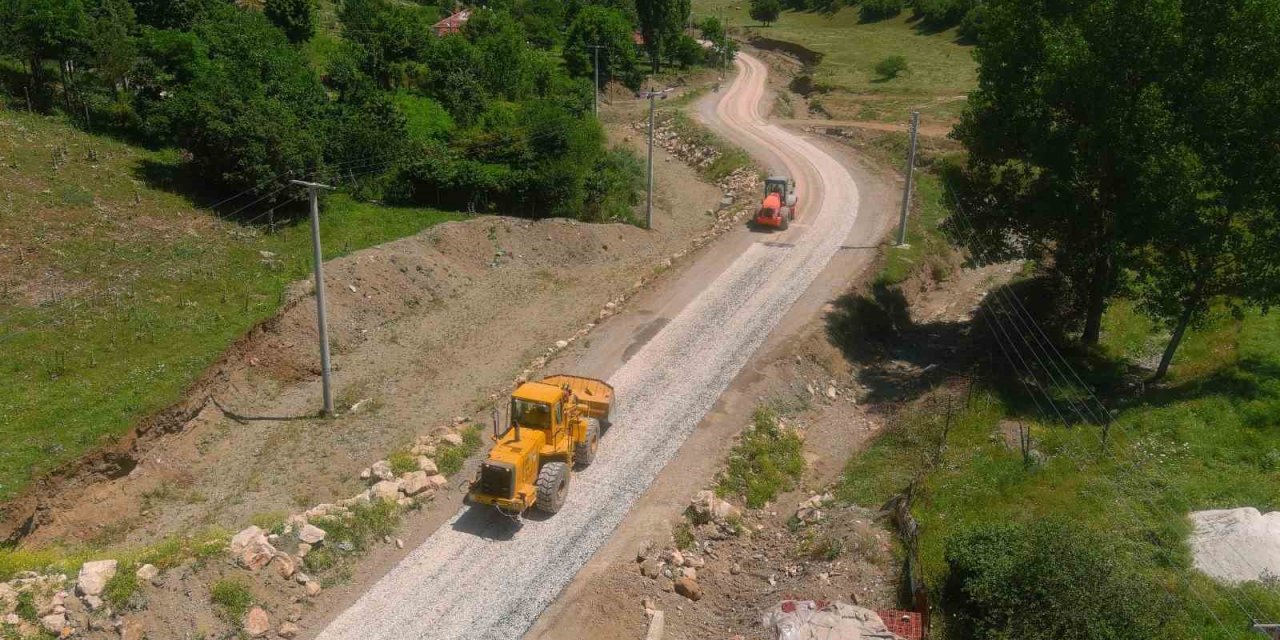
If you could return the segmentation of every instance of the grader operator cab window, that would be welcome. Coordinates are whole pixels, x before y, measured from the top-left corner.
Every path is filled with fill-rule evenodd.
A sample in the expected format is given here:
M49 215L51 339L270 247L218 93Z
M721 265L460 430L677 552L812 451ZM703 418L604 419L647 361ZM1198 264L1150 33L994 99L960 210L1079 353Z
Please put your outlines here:
M551 409L547 404L519 399L512 399L511 417L513 425L517 424L521 427L543 429L550 427Z

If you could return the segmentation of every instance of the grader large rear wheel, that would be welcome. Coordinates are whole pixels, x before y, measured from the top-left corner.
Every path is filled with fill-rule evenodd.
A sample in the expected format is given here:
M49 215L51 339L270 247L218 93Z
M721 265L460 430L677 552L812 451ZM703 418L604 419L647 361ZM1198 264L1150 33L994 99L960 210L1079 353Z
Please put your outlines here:
M564 462L548 462L541 469L536 482L537 498L534 507L540 511L550 514L556 514L562 507L566 499L570 480L570 470Z
M598 420L594 418L587 418L587 424L586 433L584 441L575 446L575 464L581 468L588 467L593 461L598 451L601 426Z

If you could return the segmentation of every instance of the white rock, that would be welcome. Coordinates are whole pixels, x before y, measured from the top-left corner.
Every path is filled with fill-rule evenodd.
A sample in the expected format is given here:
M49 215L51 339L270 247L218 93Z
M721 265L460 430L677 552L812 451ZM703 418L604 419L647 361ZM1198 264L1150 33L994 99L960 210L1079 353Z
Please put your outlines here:
M299 532L298 539L303 543L314 546L322 542L325 538L327 534L324 530L311 524L305 524Z
M451 432L443 435L441 439L445 442L455 446L461 446L463 443L463 438L460 434Z
M136 572L136 578L145 582L150 582L154 580L159 576L160 570L152 564L143 564Z
M836 399L837 395L837 389L833 386L828 386L826 390L825 394L828 399L832 400Z
M64 613L57 613L44 616L40 619L41 627L50 633L61 636L63 630L67 625L66 617Z
M369 480L372 476L372 468L366 467L359 473L359 478L363 480Z
M408 473L401 477L398 482L400 490L407 496L414 496L422 492L431 486L428 481L428 474L424 471L420 470Z
M265 539L265 532L260 528L256 526L250 526L236 534L230 541L230 550L233 555L239 555L253 542L260 538Z
M424 472L429 475L434 475L439 473L437 463L430 458L425 456L421 456L417 458L417 463L419 470Z
M666 553L665 558L670 565L674 567L679 567L683 565L684 561L683 555L678 549L671 549Z
M77 582L77 589L80 594L96 596L101 595L107 583L117 573L118 563L115 559L86 562L80 570Z
M569 344L569 342L565 340L560 340L555 343L556 349L565 349Z
M373 477L383 481L394 479L394 475L389 461L381 460L372 465L370 469Z
M378 501L391 502L396 500L399 496L399 486L396 482L388 480L384 480L377 483L370 488L367 495L371 501Z

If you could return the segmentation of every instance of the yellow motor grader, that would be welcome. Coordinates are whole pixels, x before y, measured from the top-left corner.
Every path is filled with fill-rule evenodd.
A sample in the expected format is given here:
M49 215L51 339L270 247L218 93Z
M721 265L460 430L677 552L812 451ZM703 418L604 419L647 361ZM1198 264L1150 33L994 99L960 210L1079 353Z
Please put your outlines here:
M499 420L499 411L494 412L494 445L470 486L468 501L477 504L492 505L509 514L519 514L531 507L549 514L557 513L565 502L574 467L585 468L595 459L603 426L607 426L614 399L614 388L601 380L557 373L540 381L521 384L513 393L505 420Z

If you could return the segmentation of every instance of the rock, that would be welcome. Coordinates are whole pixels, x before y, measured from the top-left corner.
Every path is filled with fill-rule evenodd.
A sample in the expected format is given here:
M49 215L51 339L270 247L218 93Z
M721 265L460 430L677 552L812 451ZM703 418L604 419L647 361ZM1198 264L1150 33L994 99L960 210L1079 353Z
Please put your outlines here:
M689 507L698 518L707 521L722 521L728 518L739 514L739 510L730 503L717 497L712 490L703 490L694 495Z
M438 467L434 460L424 455L418 457L417 461L418 469L423 472L429 475L435 475L439 473Z
M273 562L279 575L283 578L287 580L296 572L298 563L289 555L281 553L276 556Z
M96 596L101 595L107 583L117 573L118 563L115 559L95 561L85 563L80 570L77 582L77 591L82 595L91 595Z
M652 560L641 563L640 571L642 575L648 578L655 579L661 575L661 567L658 562Z
M89 595L82 598L90 610L96 611L102 608L106 604L100 596Z
M436 446L429 444L417 444L412 447L410 451L412 455L431 457L436 455L437 451Z
M404 543L402 539L396 537L395 542L395 546L399 549L403 549L404 547Z
M826 397L831 400L835 400L837 396L837 390L833 385L829 385L825 392Z
M399 486L396 482L388 480L384 480L377 483L370 488L368 494L371 501L378 501L391 502L396 500L399 496Z
M314 546L322 542L327 534L324 530L320 528L308 523L301 528L298 535L298 539L303 543Z
M3 620L5 625L17 625L21 623L22 619L15 613L9 613L4 616Z
M67 627L66 621L66 617L64 613L57 613L44 616L40 620L40 626L47 631L55 635L61 636L64 628Z
M444 475L437 474L427 478L429 485L436 489L444 488L447 484L448 480Z
M135 575L140 580L146 582L152 582L159 576L160 570L152 564L145 564L138 568Z
M365 480L371 479L372 475L372 471L370 467L366 467L360 472L359 477L360 479Z
M442 436L441 440L453 446L461 446L463 443L463 438L459 433L450 432Z
M814 524L822 521L824 517L822 510L814 507L802 507L796 510L795 516L797 520L804 524Z
M144 640L146 633L145 629L141 621L136 618L126 618L119 627L120 640Z
M230 546L232 554L242 566L252 571L256 571L267 565L276 554L276 550L268 541L265 532L257 526L250 526L233 537Z
M300 628L292 622L285 622L278 628L277 635L282 638L289 639L295 638L300 632Z
M732 575L736 575L740 574L742 570L740 564L735 562L731 566L729 571Z
M674 592L674 585L672 581L665 578L660 578L657 582L659 589L664 592L669 593Z
M674 588L676 593L692 601L700 600L703 596L702 589L695 579L687 577L682 577L674 581Z
M306 583L311 582L311 578L306 574L300 571L295 574L293 578L299 584L305 585Z
M701 568L705 566L705 560L701 558L693 556L684 557L684 561L683 565L686 567L697 568Z
M371 472L372 476L380 480L385 481L393 479L394 475L389 461L381 460L373 464L371 468Z
M246 634L252 638L262 637L268 633L271 627L269 618L267 613L259 607L253 607L246 615L243 627Z
M304 542L299 544L297 550L297 557L301 558L305 558L308 553L312 550L312 545Z
M455 416L453 419L453 424L456 426L464 424L468 419L464 416Z
M13 612L16 607L18 595L18 591L6 583L0 583L0 613L7 614Z
M308 597L313 597L321 593L322 588L319 582L312 580L305 583L305 591Z
M665 558L669 564L675 567L683 566L684 560L683 554L677 549L672 549L665 554Z
M286 617L287 621L296 623L302 619L304 611L303 607L300 603L295 603L289 607Z
M555 347L558 349L565 349L569 345L568 341L564 340L560 340L555 343Z
M682 569L682 577L688 578L696 580L697 578L697 570L692 567L686 567Z
M424 471L420 470L408 473L401 477L399 481L399 490L408 496L414 496L424 491L430 486L428 482L428 474Z

